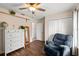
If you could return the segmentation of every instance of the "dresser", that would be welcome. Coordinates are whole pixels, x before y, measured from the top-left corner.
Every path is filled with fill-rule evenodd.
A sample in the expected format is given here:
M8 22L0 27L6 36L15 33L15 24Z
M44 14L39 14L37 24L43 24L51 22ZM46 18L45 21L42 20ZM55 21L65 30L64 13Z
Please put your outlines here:
M24 30L20 29L7 29L3 32L5 32L4 37L5 35L5 52L6 54L21 48L24 47Z

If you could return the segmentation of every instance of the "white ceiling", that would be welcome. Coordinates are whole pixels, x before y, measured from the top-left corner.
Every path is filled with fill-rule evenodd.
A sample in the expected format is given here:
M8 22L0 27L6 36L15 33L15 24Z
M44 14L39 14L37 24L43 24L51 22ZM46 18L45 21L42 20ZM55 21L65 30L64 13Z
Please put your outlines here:
M47 10L44 12L36 10L35 13L35 15L32 14L30 10L27 9L23 10L19 10L19 8L24 7L24 4L22 3L3 3L5 4L1 3L0 2L0 7L2 7L7 9L14 10L16 12L22 13L25 14L25 15L35 19L39 19L45 16L49 16L50 14L54 14L62 12L67 11L73 8L76 4L74 3L41 3L40 6L45 9Z

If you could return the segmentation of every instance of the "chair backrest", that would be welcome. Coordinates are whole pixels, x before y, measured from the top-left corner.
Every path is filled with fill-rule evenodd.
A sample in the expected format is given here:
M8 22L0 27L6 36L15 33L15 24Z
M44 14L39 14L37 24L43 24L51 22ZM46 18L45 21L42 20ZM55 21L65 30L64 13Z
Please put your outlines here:
M72 44L72 37L70 35L66 35L58 33L57 32L54 36L53 40L54 44L58 46L59 45L68 45L70 48Z

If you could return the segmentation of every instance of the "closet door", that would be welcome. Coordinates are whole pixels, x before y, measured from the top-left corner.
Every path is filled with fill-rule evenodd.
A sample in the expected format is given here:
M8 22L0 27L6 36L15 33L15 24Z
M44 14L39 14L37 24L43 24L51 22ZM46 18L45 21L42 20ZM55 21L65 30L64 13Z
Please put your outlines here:
M37 23L36 28L36 38L37 40L41 40L42 42L43 38L43 24L41 23Z
M36 23L32 23L32 41L36 40Z

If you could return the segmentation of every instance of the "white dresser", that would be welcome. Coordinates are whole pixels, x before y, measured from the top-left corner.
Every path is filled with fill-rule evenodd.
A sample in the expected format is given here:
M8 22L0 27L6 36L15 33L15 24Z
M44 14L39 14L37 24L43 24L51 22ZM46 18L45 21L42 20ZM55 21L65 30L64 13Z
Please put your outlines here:
M20 29L6 29L5 32L5 52L6 54L18 49L24 47L24 30Z

